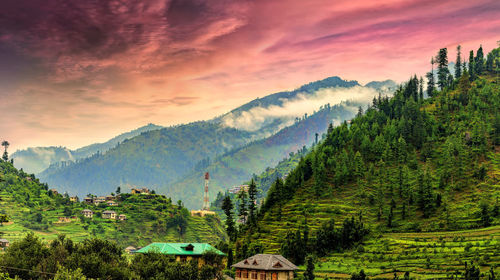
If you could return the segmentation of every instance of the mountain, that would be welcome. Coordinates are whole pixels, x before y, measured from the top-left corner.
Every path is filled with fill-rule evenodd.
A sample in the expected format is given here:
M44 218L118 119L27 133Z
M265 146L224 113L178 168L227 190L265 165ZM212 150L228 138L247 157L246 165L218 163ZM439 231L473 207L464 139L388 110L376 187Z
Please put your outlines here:
M366 84L365 87L369 87L377 90L383 92L393 92L397 89L397 85L394 81L390 80L387 80L383 81L373 81Z
M491 242L500 235L500 139L500 89L494 72L486 72L471 83L468 74L450 83L448 87L427 99L421 99L418 90L418 80L412 78L390 98L381 97L362 115L329 131L324 139L299 161L296 168L289 173L285 180L277 179L269 190L255 222L245 225L235 244L237 261L257 252L275 253L280 252L300 265L307 254L314 254L318 263L315 274L319 277L344 278L363 269L371 277L392 278L394 273L400 278L406 272L417 278L448 278L467 263L479 265L480 272L485 274L500 263L498 256L498 242Z
M184 176L178 181L159 188L159 192L182 200L190 208L201 207L203 192L204 172L210 172L210 196L214 197L218 192L224 192L232 186L239 185L254 174L259 174L269 166L274 166L283 159L296 152L302 150L304 146L309 146L315 142L318 133L318 141L332 122L338 124L345 120L351 119L356 113L360 105L364 107L368 104L360 103L345 102L334 106L325 106L317 112L299 120L294 124L283 129L277 133L264 139L255 141L227 153L217 158L201 170L196 170Z
M345 99L358 106L370 102L377 93L374 89L360 86L356 81L345 81L337 77L332 77L300 87L293 91L276 93L250 102L228 113L208 121L202 121L150 131L126 140L104 153L97 153L87 158L54 164L39 175L40 179L64 191L78 195L108 193L115 190L117 186L148 186L170 196L176 200L181 198L188 207L199 208L198 196L200 187L199 180L206 169L214 174L213 196L217 192L238 183L253 172L261 173L266 166L273 165L291 152L311 143L315 133L322 134L333 119L338 123L353 116L357 111L357 107L342 106L334 107L326 103L338 104ZM335 108L327 113L323 111L314 118L308 119L307 112L314 114L321 107ZM254 162L252 166L246 170L248 166L245 162ZM304 125L293 126L304 121ZM267 142L257 142L265 138Z
M136 136L144 132L159 129L162 127L153 124L149 124L132 131L121 134L103 143L97 143L74 150L71 150L65 147L31 147L24 150L19 150L12 154L16 167L20 168L29 173L38 174L53 164L60 162L73 161L88 157L98 152L104 153L126 139Z
M48 240L56 239L59 234L64 234L76 241L80 241L93 236L115 241L123 248L130 246L144 246L154 241L171 242L210 242L214 243L227 238L218 217L214 216L199 217L190 215L187 209L174 204L170 199L160 195L135 195L124 193L115 196L116 206L107 206L104 202L97 206L78 202L71 202L67 196L51 192L48 185L40 183L34 175L30 175L13 167L11 163L0 160L0 213L8 216L9 222L1 226L1 237L13 241L23 238L26 231L33 231ZM128 220L120 221L101 218L101 213L107 210L112 210L119 214L125 214ZM94 210L94 217L90 219L84 218L80 212L84 209ZM60 218L69 218L61 223Z

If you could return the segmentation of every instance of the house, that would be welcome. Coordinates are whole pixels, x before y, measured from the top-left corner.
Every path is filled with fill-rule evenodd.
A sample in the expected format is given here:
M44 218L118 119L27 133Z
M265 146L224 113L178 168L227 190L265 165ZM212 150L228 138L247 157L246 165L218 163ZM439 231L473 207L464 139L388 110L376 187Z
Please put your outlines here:
M213 211L205 210L191 210L191 216L198 216L203 217L207 215L215 215L217 214Z
M296 266L281 255L262 254L258 254L232 265L236 270L235 280L251 279L266 280L285 280L294 279L294 271L298 269Z
M129 246L124 249L126 253L130 254L135 253L137 249L136 248L132 246Z
M144 253L155 252L173 256L175 257L176 261L185 261L198 260L199 265L203 265L204 262L202 257L204 253L209 252L213 252L220 256L225 256L225 254L213 247L209 244L205 243L153 243L135 252L139 253Z
M150 190L147 188L132 188L131 193L134 194L150 194Z
M9 247L9 241L6 239L0 239L0 248L5 248Z
M116 219L116 212L114 211L107 210L103 212L102 213L102 218L105 219Z
M118 216L118 220L122 220L122 221L127 219L125 214L121 214Z
M93 213L93 211L88 209L84 209L83 211L82 209L82 215L86 218L93 218L94 211Z
M104 196L99 196L101 197L98 197L93 200L95 205L97 206L98 205L101 203L104 203L106 201Z
M249 186L247 185L242 185L238 186L234 186L227 191L230 193L237 194L241 192L242 191L248 192Z
M93 203L93 198L91 197L85 197L84 200L84 202L89 204Z
M108 206L116 206L119 204L114 201L108 201L106 202Z
M107 195L105 198L106 201L111 201L115 199L116 198L112 195Z
M59 194L57 190L55 189L50 189L49 192L50 192L54 195L55 195Z
M73 202L78 202L79 200L80 199L76 196L72 196L71 198L70 196L70 201Z
M67 217L58 217L58 222L61 223L67 223L72 222L71 218Z

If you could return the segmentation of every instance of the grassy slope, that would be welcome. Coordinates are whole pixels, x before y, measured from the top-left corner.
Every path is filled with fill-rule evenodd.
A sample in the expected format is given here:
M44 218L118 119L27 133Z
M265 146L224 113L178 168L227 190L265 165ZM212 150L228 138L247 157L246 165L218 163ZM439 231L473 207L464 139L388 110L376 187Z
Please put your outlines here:
M362 212L364 221L372 230L372 235L359 251L355 249L344 253L336 253L319 261L318 272L335 277L344 277L364 267L370 276L391 277L393 268L402 271L414 271L428 278L444 276L457 268L463 269L461 263L465 260L478 260L487 255L488 261L480 261L482 271L488 270L490 265L500 265L498 237L500 230L500 218L493 219L493 227L484 229L476 229L480 222L479 201L489 201L491 206L495 204L495 200L500 197L500 149L497 145L494 150L488 151L478 164L486 164L488 172L485 181L476 180L472 178L478 166L471 166L466 170L461 181L457 181L456 186L438 190L435 171L441 167L435 162L417 162L422 167L429 168L433 177L434 190L442 194L445 207L440 207L428 218L423 218L416 205L411 205L407 212L407 219L401 220L401 201L396 197L397 206L394 212L394 228L387 228L386 223L388 208L384 207L383 220L377 221L378 206L370 201L370 197L376 196L377 185L386 185L395 182L387 182L385 178L393 178L398 171L397 166L376 165L373 183L364 178L358 183L350 183L339 187L329 184L326 193L319 198L313 193L313 178L296 191L294 196L281 207L281 220L279 216L280 207L275 206L262 217L258 224L258 229L248 233L244 238L263 245L267 253L279 252L280 244L287 231L299 228L307 218L307 224L313 232L324 222L332 218L339 224L346 217ZM495 93L491 95L498 99L499 87L493 81L493 77L485 77L485 82L494 88ZM436 104L428 103L421 109L427 111L437 119ZM446 242L444 248L439 248L434 254L434 242L442 236ZM418 183L415 174L411 173L408 182L411 187ZM443 228L448 230L461 228L470 230L439 233ZM450 119L450 126L460 122L457 114ZM471 242L473 246L469 252L464 252L465 244ZM333 182L333 175L329 171L327 182ZM451 240L456 236L465 238L455 242ZM476 83L474 87L479 91L483 88ZM427 233L409 233L420 230ZM444 143L439 143L439 149L443 148ZM458 94L454 90L450 95ZM476 124L470 124L470 130ZM421 241L415 241L417 236Z
M73 215L79 216L82 209L91 209L97 213L92 220L76 218L69 223L59 223L58 218L64 216L64 198L49 197L43 187L34 180L26 180L26 174L17 171L8 163L0 162L0 213L5 213L9 216L11 221L0 228L4 238L14 241L22 238L29 231L34 231L46 240L54 239L59 234L65 234L78 242L93 235L112 240L125 247L129 245L143 246L153 241L173 242L178 241L215 243L225 238L225 233L219 219L215 217L187 217L186 232L180 237L176 226L167 226L167 221L178 212L178 206L172 205L171 200L159 195L124 195L118 206L112 207L88 205L81 203L72 203L68 205ZM113 210L120 214L127 214L128 221L113 221L100 218L100 213L105 210ZM38 223L34 221L36 213L41 213L43 222Z

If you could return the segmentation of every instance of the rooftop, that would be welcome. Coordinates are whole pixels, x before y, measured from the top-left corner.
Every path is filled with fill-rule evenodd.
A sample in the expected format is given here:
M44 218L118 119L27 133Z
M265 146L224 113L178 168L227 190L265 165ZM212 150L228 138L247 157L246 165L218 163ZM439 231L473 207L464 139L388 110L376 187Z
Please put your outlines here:
M239 268L249 269L266 270L272 270L289 271L299 269L295 265L281 255L262 254L258 254L253 256L239 262L233 265L232 267Z
M201 255L207 252L212 251L219 255L225 255L224 253L213 247L209 244L205 243L159 243L155 242L137 251L139 253L144 253L155 252L170 255Z

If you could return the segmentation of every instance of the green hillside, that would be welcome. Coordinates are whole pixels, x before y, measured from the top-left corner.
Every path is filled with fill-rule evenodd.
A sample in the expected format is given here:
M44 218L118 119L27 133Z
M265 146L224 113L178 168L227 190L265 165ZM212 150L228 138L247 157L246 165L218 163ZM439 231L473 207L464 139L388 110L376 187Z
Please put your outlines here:
M500 264L500 245L498 237L500 232L500 89L494 63L498 64L500 50L496 48L488 58L488 63L481 56L472 61L471 75L466 72L456 80L443 69L437 83L444 90L429 89L430 98L424 98L422 82L414 77L397 90L393 98L377 98L365 113L335 128L330 128L325 139L300 161L284 182L278 179L271 188L255 224L247 224L234 246L247 249L239 257L256 252L281 252L293 259L293 247L303 255L309 253L315 256L317 273L345 279L362 268L370 276L393 278L394 270L401 276L406 270L425 278L445 278L459 270L463 272L464 262L474 261L483 273ZM355 230L347 236L345 218L353 217ZM359 233L357 227L363 225L372 232L367 236ZM336 230L330 228L334 220Z
M226 238L225 233L218 217L213 216L201 217L191 217L187 209L173 204L170 199L160 195L140 195L122 194L115 199L118 205L110 207L100 203L99 206L70 202L68 197L50 192L46 184L40 184L36 178L14 168L10 163L1 161L0 166L0 214L6 214L9 218L9 222L0 227L1 236L11 241L19 240L24 237L27 232L32 231L44 239L49 240L55 239L59 234L64 234L76 241L80 241L93 236L115 241L124 248L129 245L138 246L143 246L153 241L170 242L182 241L191 242L206 242L215 243ZM112 210L119 214L125 214L128 219L124 221L101 219L101 213L106 210ZM82 209L92 209L95 213L92 219L84 218L81 214ZM66 217L70 218L69 222L60 222L59 217Z
M200 207L203 189L204 171L209 172L211 177L210 186L210 193L213 197L219 192L223 192L231 187L239 184L254 174L260 174L269 166L273 166L291 154L313 143L317 133L319 140L330 122L351 119L359 106L365 106L367 104L348 102L332 106L326 105L317 112L311 115L298 120L292 125L267 138L250 143L242 147L233 150L216 159L202 170L196 170L182 177L182 180L166 185L158 189L162 193L167 193L172 196L184 200L188 206ZM198 201L191 199L187 202L186 198L199 198Z

